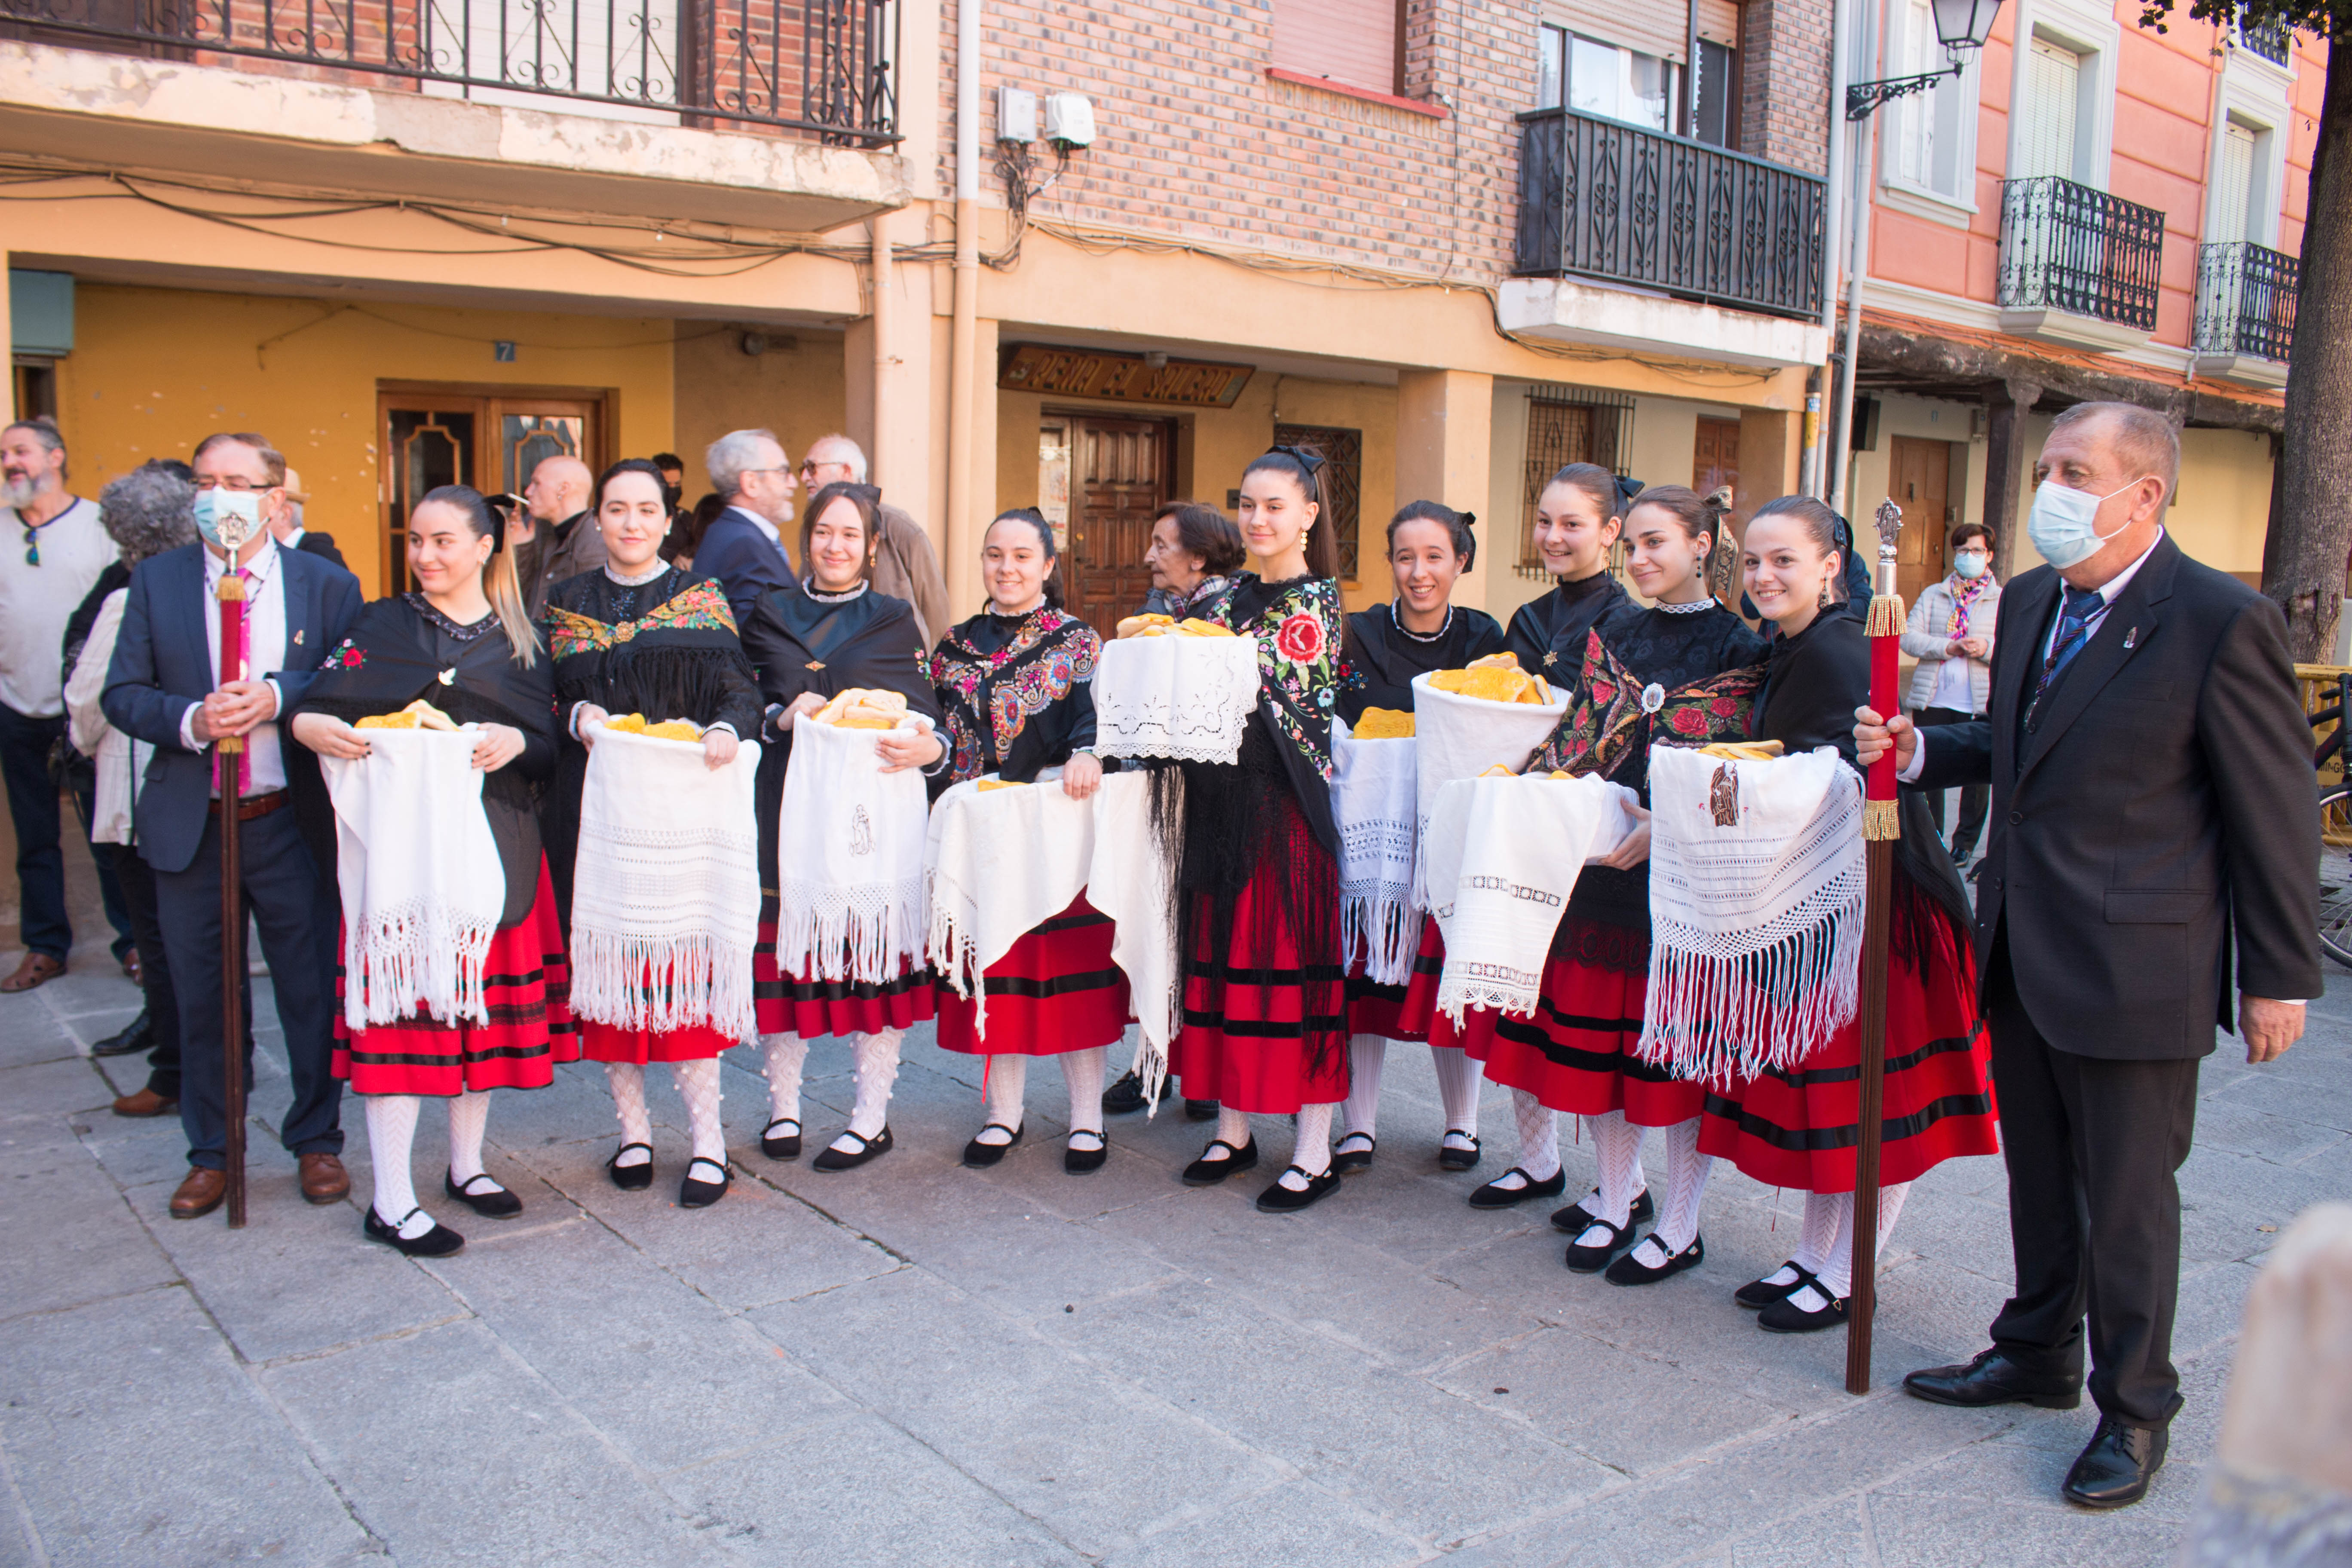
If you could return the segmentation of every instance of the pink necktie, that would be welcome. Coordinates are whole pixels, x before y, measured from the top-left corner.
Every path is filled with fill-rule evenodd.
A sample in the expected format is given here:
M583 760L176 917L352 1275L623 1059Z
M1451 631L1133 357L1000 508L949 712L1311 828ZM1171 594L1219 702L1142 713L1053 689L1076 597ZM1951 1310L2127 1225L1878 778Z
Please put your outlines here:
M250 620L252 603L249 596L241 603L235 616L236 642L233 662L227 667L235 671L234 679L247 679L250 658ZM245 747L236 753L238 761L237 784L240 796L250 787L250 735L248 731ZM254 579L250 574L239 566L232 574L247 585L249 595ZM216 749L214 766L215 793L220 793L220 753Z

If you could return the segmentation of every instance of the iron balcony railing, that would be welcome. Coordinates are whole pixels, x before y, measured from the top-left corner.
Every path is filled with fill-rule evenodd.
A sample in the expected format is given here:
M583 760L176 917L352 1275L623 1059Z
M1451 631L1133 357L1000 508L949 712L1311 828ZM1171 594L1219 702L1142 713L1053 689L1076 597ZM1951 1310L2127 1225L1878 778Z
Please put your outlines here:
M2292 64L2294 29L2289 25L2274 21L2250 22L2241 18L2238 25L2239 40L2242 46L2263 58L2283 68Z
M2194 349L2200 356L2242 355L2285 363L2291 355L2299 289L2298 259L2252 242L2207 243L2200 247Z
M2164 214L2063 178L2045 176L2004 181L1998 303L2006 310L2052 309L2152 332L2157 321Z
M1824 181L1811 175L1693 141L1559 108L1520 113L1519 201L1514 271L1520 276L1578 276L1601 279L1763 313L1813 319L1822 309Z
M0 0L0 37L105 46L176 59L259 59L409 81L427 94L520 93L677 114L688 124L757 125L810 132L827 143L875 147L898 140L893 75L898 24L897 0Z

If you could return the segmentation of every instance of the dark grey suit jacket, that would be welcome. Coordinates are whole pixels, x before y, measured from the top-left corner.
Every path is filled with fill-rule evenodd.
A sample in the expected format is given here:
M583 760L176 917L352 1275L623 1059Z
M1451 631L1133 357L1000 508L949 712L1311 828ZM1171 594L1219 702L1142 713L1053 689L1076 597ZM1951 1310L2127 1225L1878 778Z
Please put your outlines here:
M1991 783L1991 836L1978 891L1976 939L1981 973L2003 923L2018 993L2039 1032L2061 1050L2114 1059L2193 1058L2214 1048L2214 1024L2235 1027L2233 988L2269 998L2312 999L2323 989L2316 941L2318 825L2310 731L2303 719L2281 612L2252 588L2186 557L2168 536L2161 540L2087 643L2049 689L2032 730L2022 727L2060 595L2060 578L2046 565L2023 574L2004 588L1998 616L1988 720L1924 730L1924 787Z

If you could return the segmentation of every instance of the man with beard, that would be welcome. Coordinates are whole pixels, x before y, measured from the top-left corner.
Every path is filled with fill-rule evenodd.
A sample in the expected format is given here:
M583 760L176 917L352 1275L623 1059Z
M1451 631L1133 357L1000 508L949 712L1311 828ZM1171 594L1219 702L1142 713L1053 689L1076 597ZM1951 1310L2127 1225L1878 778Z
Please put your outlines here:
M49 771L50 752L64 732L62 648L68 621L118 551L100 523L99 507L66 489L67 451L56 425L46 418L14 423L0 430L0 526L10 530L0 555L0 765L16 840L21 937L26 952L0 992L26 992L64 973L73 940L65 891L58 785Z

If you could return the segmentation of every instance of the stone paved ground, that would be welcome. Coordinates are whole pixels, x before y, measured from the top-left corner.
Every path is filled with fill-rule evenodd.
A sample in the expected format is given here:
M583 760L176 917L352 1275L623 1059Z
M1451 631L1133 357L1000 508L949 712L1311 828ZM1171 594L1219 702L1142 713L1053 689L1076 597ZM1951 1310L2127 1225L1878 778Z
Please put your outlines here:
M918 1035L898 1084L896 1153L832 1178L758 1155L763 1089L739 1050L726 1079L737 1188L713 1211L677 1210L683 1110L657 1082L661 1177L654 1192L620 1194L603 1176L612 1115L598 1075L572 1068L548 1092L499 1098L488 1164L529 1205L515 1222L459 1221L470 1246L443 1264L416 1265L360 1237L358 1204L308 1207L265 1125L285 1101L277 1061L258 1084L250 1228L165 1216L184 1155L176 1123L126 1122L104 1108L140 1071L85 1052L129 1016L131 994L87 939L70 976L0 1008L0 1564L2105 1564L2162 1562L2197 1499L2247 1286L2273 1231L2309 1202L2352 1192L2352 986L2315 1008L2315 1037L2281 1066L2251 1072L2225 1050L2206 1070L2197 1149L2184 1173L2186 1257L2178 1344L2189 1401L2152 1498L2115 1517L2071 1512L2053 1495L2091 1413L1965 1412L1842 1392L1843 1336L1767 1337L1727 1294L1788 1252L1798 1203L1725 1172L1706 1200L1706 1265L1664 1287L1633 1292L1565 1273L1541 1207L1479 1215L1461 1200L1481 1176L1437 1173L1430 1152L1437 1103L1425 1057L1391 1064L1381 1165L1305 1216L1261 1216L1246 1190L1189 1192L1174 1177L1204 1135L1180 1117L1116 1122L1110 1165L1085 1180L1059 1170L1059 1074L1033 1075L1030 1140L992 1173L964 1172L955 1155L978 1121L974 1071ZM2004 1177L1996 1160L1948 1163L1915 1193L1885 1268L1879 1376L1971 1353L2005 1289ZM812 1063L811 1118L837 1128L849 1097L845 1049L825 1046ZM442 1130L429 1114L418 1140L420 1188L442 1161ZM1493 1145L1512 1143L1507 1098L1491 1092L1483 1115ZM349 1160L363 1203L368 1155L355 1110Z

